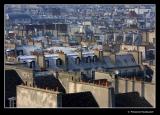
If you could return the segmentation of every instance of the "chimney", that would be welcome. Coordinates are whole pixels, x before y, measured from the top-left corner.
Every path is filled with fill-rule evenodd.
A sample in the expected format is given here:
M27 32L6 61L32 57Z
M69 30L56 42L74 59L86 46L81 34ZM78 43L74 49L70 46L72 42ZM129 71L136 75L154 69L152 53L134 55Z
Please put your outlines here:
M81 48L79 54L78 54L80 58L81 61L83 57L82 45L81 43Z
M51 44L49 43L50 41L48 35L47 38L47 45Z
M41 47L44 48L44 41L43 43L41 39Z
M148 42L149 40L149 34L146 30L144 33L143 31L142 38L143 42Z
M148 44L149 40L149 32L146 32L146 41Z
M37 57L37 61L38 65L42 68L46 68L45 59L44 53L40 54L38 54Z
M100 50L99 53L99 58L102 63L103 61L103 50Z
M80 52L80 58L82 61L83 56L83 52L81 47Z
M112 54L111 53L110 58L113 64L115 64L116 60L116 54Z
M102 63L103 61L103 50L98 50L98 49L94 51L94 53Z
M114 42L116 42L116 33L113 34L114 38Z
M133 39L132 44L134 44L135 38L135 34L133 32L133 37L132 41Z
M65 52L60 52L59 54L59 58L64 62L62 62L66 70L68 69L68 58L66 54L63 53Z
M35 45L35 41L33 39L33 45Z
M108 45L108 34L106 34L106 42Z
M123 42L127 41L126 40L126 33L124 31L123 36Z

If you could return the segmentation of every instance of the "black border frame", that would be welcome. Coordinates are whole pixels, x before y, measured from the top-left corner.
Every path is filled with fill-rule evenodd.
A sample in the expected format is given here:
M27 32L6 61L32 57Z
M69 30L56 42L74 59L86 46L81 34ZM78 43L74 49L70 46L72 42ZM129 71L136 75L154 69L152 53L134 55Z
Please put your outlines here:
M158 32L160 16L159 17L158 9L160 6L156 0L143 0L145 1L139 0L81 0L71 1L67 0L63 1L57 0L58 1L52 0L54 1L48 0L42 0L44 1L36 0L16 0L12 1L12 0L5 1L3 0L3 5L0 7L2 8L1 11L3 13L1 13L4 17L4 4L156 4L156 37L159 38L159 36ZM157 113L160 109L160 105L158 105L160 101L158 90L159 88L158 89L160 82L159 77L156 77L156 108L154 109L145 109L147 108L141 109L143 108L137 109L139 108L133 109L126 108L122 109L118 108L119 109L114 108L110 108L104 109L105 108L99 109L88 109L90 108L84 109L75 109L77 108L69 109L64 109L66 108L60 109L62 108L54 109L46 109L49 112L53 112L53 113L57 112L60 113L65 112L65 113L69 111L74 114L76 114L80 112L89 112L97 113L95 112L114 113L120 113L118 112L127 113L132 113L140 111L145 112L149 111L153 111L153 113ZM159 46L160 48L158 41L159 43L159 39L156 39L156 76L160 75L158 73L159 63L158 65L159 59L158 61L159 52L157 51L160 51ZM3 112L7 112L20 111L26 110L28 113L28 110L26 109L11 109L3 108ZM4 80L4 75L4 71L3 71L1 77L2 79L1 82L5 81ZM1 97L1 107L4 107L4 102ZM33 112L38 112L40 111L36 109L29 109ZM3 89L4 85L5 84L1 83L2 86L0 87L2 88L1 91L5 90ZM3 33L3 27L4 25L0 26L2 27L1 33ZM3 45L4 41L1 46L2 46L1 51L4 47ZM3 22L4 22L4 18L1 18ZM3 66L4 68L4 63L1 63ZM2 97L4 97L4 95L2 92ZM41 111L46 110L44 109L39 110ZM77 111L72 111L72 110L76 110ZM4 50L2 51L3 53L4 51Z

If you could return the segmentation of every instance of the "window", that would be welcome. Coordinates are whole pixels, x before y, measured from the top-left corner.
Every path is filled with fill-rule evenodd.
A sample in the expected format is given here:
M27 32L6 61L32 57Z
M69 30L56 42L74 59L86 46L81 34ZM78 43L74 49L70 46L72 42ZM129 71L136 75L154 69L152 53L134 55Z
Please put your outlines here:
M86 56L85 58L85 62L88 63L88 60Z
M91 63L91 57L89 55L87 58L87 62L90 63Z
M18 58L18 63L20 60L20 58Z
M32 68L35 67L35 61L33 61L31 62Z
M97 60L97 56L93 56L93 62L96 62Z
M49 66L49 60L45 60L46 68L50 67Z
M80 64L80 58L78 56L75 60L76 65L77 64Z
M95 71L92 71L92 80L96 79L95 78Z
M58 66L62 65L62 60L61 59L57 59L56 62L57 67Z

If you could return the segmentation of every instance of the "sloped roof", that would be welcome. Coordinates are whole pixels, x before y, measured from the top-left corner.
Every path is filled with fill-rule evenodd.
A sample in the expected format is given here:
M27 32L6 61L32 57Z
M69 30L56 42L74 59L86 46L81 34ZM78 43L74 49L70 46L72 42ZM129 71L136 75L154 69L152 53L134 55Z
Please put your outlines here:
M116 55L116 65L115 66L119 67L124 66L122 67L127 66L136 66L137 65L135 60L134 59L133 55L129 54L125 54L127 55Z
M129 93L124 93L116 94L115 97L115 106L118 107L152 107L152 106L144 97L140 97L138 92L127 92Z
M96 101L91 92L78 92L80 93L76 93L64 94L62 96L62 107L98 107L98 105Z
M31 16L27 15L29 14L19 13L18 14L16 13L12 14L8 14L9 18L12 19L19 19L30 18L31 20Z
M46 75L48 76L44 76L34 77L34 81L37 87L40 88L54 89L55 91L58 87L58 91L61 92L65 93L65 89L64 88L58 79L57 79L52 75Z
M107 68L120 67L136 66L138 65L134 59L133 55L131 54L127 54L123 55L116 55L116 58L115 63L110 60L112 59L108 56L104 56L104 60L105 64L104 66Z
M106 67L110 68L115 66L114 63L113 64L109 56L104 56L104 60L105 64Z

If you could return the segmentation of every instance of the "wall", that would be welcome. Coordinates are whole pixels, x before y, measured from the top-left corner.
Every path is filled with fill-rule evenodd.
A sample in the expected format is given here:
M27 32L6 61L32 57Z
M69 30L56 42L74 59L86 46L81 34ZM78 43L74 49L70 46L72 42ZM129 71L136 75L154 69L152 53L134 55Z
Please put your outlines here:
M61 84L62 84L65 89L66 93L70 92L69 91L69 78L60 78L59 80Z
M59 72L59 80L65 89L67 94L69 91L69 81L73 79L74 80L79 80L80 78L80 72L75 73L77 72L73 73L75 72L66 73L68 72Z
M6 61L13 62L13 63L17 61L15 57L8 56L6 57L5 55Z
M121 80L118 81L119 86L119 90L118 88L119 93L125 93L125 81Z
M21 78L19 76L15 70L5 70L5 99L4 97L5 103L5 107L9 107L9 102L8 98L15 97L16 97L16 86L22 84L23 82Z
M44 57L45 59L44 55L39 55L37 56L38 60L38 63L41 68L45 68L45 61Z
M137 46L133 45L128 45L122 44L120 48L122 49L120 50L124 50L128 51L131 50L129 51L137 50Z
M15 44L11 43L5 43L5 48L15 48Z
M42 89L35 88L31 87L28 87L20 85L18 86L17 87L17 97L16 101L17 107L44 107L42 108L49 107L53 108L60 107L61 107L62 102L61 101L62 97L61 93L56 92L52 91L50 91Z
M23 81L25 84L27 80L27 85L33 85L33 71L31 69L25 68L23 66L23 68L11 66L7 66L6 64L5 69L15 70L19 76Z
M155 83L156 81L156 66L154 65L150 65L150 66L154 73L153 74L152 83Z
M140 96L143 96L143 92L144 92L144 96L147 101L154 107L155 107L155 94L156 96L155 91L155 85L154 83L150 83L144 82L144 88L143 90L142 82L140 81L131 80L127 80L127 84L126 85L126 80L122 78L119 78L118 81L118 87L119 93L126 93L127 90L127 92L131 92L135 91L139 92ZM134 81L134 86L133 84Z
M153 43L153 38L157 37L155 35L155 31L153 32L149 32L149 36L148 34L149 39L148 37L150 43Z
M155 38L155 31L151 32L146 32L148 33L145 32L141 35L143 35L143 40L142 38L143 41L153 43L153 38Z
M134 51L134 50L142 52L142 56L144 60L145 58L145 54L146 56L145 51L145 46L141 46L137 47L136 45L126 45L122 44L121 46L121 50L128 51Z
M27 82L28 87L30 84L32 87L33 83L33 72L29 70L21 69L16 69L16 71L24 82Z
M111 96L109 96L109 88L107 87L103 87L91 84L84 83L78 82L80 83L76 83L72 81L70 81L69 84L69 93L82 92L86 91L90 91L94 97L97 102L100 108L101 107L109 107L110 105L109 98L113 97Z
M156 92L155 85L153 84L147 84L146 82L145 86L145 90L144 88L145 92L144 94L146 99L149 103L151 103L155 108L155 104L156 100L155 98Z
M101 72L95 72L95 79L107 79L108 81L112 81L112 80L111 76L107 73Z

